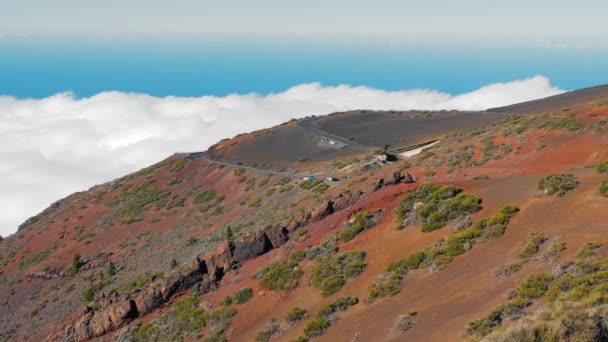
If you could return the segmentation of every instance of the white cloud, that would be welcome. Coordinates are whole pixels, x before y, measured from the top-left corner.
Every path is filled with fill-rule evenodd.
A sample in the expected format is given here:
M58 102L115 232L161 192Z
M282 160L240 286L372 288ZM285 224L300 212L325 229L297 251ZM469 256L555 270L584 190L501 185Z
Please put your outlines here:
M104 92L89 98L78 99L69 93L58 94L44 99L19 99L0 95L0 208L0 236L12 233L26 218L39 212L54 201L69 194L132 172L162 159L177 151L201 151L221 139L240 133L272 126L295 117L355 109L448 109L477 110L550 96L563 91L551 85L547 77L537 76L529 79L490 85L469 93L455 96L435 91L418 89L392 92L365 87L340 86L328 87L315 83L298 85L283 92L264 96L256 94L194 97L170 97L160 98L142 94L114 92Z

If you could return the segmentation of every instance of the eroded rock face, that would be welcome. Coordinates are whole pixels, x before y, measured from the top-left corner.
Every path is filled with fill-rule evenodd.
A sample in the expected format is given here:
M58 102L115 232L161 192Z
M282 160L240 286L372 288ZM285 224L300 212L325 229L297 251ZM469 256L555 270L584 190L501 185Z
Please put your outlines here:
M107 295L102 295L97 302L102 306L97 312L87 307L75 313L73 323L65 327L64 336L54 336L51 340L78 341L83 341L102 336L121 327L133 319L151 312L164 304L175 294L188 290L192 290L199 294L204 294L217 288L225 273L234 268L241 262L264 254L285 244L289 239L289 233L297 228L322 219L335 212L353 205L364 193L358 191L351 193L343 193L311 213L303 213L295 217L286 225L269 225L258 231L239 237L231 243L224 243L203 257L199 257L186 270L179 274L170 276L165 279L157 279L142 289L133 293L125 294L112 293Z
M377 191L385 187L400 184L407 184L416 182L417 178L413 175L409 173L402 174L401 172L396 172L392 174L392 179L388 180L388 181L383 178L379 179L377 183L374 188L374 191Z

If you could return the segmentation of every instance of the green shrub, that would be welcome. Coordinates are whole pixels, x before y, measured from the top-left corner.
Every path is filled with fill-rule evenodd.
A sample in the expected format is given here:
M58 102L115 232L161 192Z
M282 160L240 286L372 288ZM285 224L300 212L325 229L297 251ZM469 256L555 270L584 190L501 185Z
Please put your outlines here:
M549 288L553 280L553 276L543 273L538 273L540 274L535 274L526 279L519 287L519 295L524 298L529 299L533 299L542 297Z
M365 257L365 252L354 250L330 256L324 259L316 266L311 270L311 281L314 286L320 289L323 296L327 296L336 292L342 288L345 284L347 279L358 276L365 269L366 265L363 261Z
M318 185L322 183L322 181L318 179L314 179L316 180L308 180L304 181L299 185L300 187L301 188L305 190L309 190Z
M326 330L330 327L331 323L327 320L319 317L315 317L314 319L308 322L304 328L304 334L310 338L320 336L324 334Z
M520 262L513 262L515 263L510 263L502 265L498 268L496 269L495 274L496 277L509 276L517 272L522 268L523 264Z
M269 290L277 290L290 291L296 288L303 273L301 270L297 269L297 263L289 262L275 262L262 270L260 282L262 286Z
M541 179L538 184L538 188L543 191L548 195L552 195L554 194L560 197L564 195L569 191L574 189L578 186L579 182L577 178L572 174L567 173L565 174L552 174Z
M242 176L246 171L246 169L244 168L235 168L233 172L235 176Z
M213 200L217 195L217 193L213 190L205 190L196 194L193 200L193 203L196 204L204 203Z
M354 222L349 226L351 227L346 228L339 233L339 239L343 242L347 242L352 240L356 236L365 230L369 224L368 220L373 218L373 214L367 211L360 211L355 214L353 218Z
M608 197L608 179L606 179L602 181L599 186L599 193L603 196Z
M268 342L273 337L271 336L277 335L281 333L281 329L279 324L275 323L272 323L263 329L258 332L254 338L254 342Z
M449 185L440 185L424 184L406 195L400 202L396 211L397 218L401 224L411 215L415 215L415 220L421 222L422 230L426 232L435 230L443 227L448 223L463 216L477 212L481 209L481 199L477 196L466 194L461 194L462 189ZM423 204L418 210L414 210L417 203Z
M253 198L255 199L251 199L248 203L248 206L252 208L257 208L261 206L261 203L262 199L260 198Z
M368 289L368 294L365 301L368 303L373 303L376 299L385 297L389 296L393 296L399 293L401 289L402 283L402 275L398 272L391 272L387 275L383 274L375 278L373 282Z
M68 279L70 279L74 277L79 271L83 264L83 263L79 254L75 254L74 258L73 258L69 274L68 275Z
M597 164L595 168L598 173L608 173L608 160L606 161L604 161L598 164Z
M306 316L306 310L302 309L298 307L295 307L290 310L286 314L285 318L288 323L292 324L305 318Z
M290 340L289 342L308 342L309 340L308 338L301 336L298 337Z
M597 254L597 250L602 246L602 244L597 242L587 242L577 253L577 257L581 258L585 258L593 256Z
M547 121L542 124L539 128L543 129L552 130L558 130L569 131L574 132L580 130L582 126L577 120L575 114L569 114L558 122L552 121Z
M82 296L83 300L87 303L93 301L95 293L93 288L92 287L88 287L83 291Z
M518 256L523 259L527 259L538 252L540 248L540 245L546 241L546 238L542 234L538 233L529 233L527 242L526 243L521 250Z
M241 304L246 302L253 298L253 291L251 288L247 287L240 290L235 293L232 298L233 298L233 303L237 304Z
M502 208L499 213L491 217L476 222L469 227L461 231L453 233L448 237L443 245L437 245L431 248L427 248L422 251L417 252L403 259L390 263L386 269L389 272L397 272L403 274L408 270L417 269L423 265L428 266L433 265L440 269L444 268L452 261L454 257L464 253L471 248L473 244L479 240L483 241L501 236L505 231L510 219L520 210L511 204Z
M329 185L325 183L321 183L319 184L313 188L312 192L319 194L323 193L324 192L328 189L329 189Z

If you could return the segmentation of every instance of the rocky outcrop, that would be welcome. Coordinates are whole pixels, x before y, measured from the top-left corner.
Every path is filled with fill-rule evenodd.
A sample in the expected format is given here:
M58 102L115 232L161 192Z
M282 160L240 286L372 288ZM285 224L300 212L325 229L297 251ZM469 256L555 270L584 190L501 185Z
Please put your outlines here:
M224 243L203 257L199 257L188 268L170 276L165 279L155 279L150 284L135 292L126 294L111 293L102 295L97 302L102 306L99 310L95 311L91 308L87 307L75 313L71 324L64 329L64 336L58 336L52 339L68 341L83 341L102 336L121 327L133 319L149 313L158 308L168 301L176 294L188 290L192 290L199 294L204 294L217 288L225 273L237 267L241 262L264 254L285 244L290 238L289 233L300 227L322 219L335 212L348 207L358 201L364 192L345 192L312 212L303 213L289 221L287 225L269 225L258 231L241 236L229 243Z
M379 179L374 188L374 191L377 191L385 187L400 184L407 184L416 182L417 178L413 175L409 173L402 174L401 172L394 172L391 179L387 181L383 178Z
M67 272L65 270L58 268L52 268L47 270L34 272L29 272L25 275L30 278L35 278L49 280L55 279L62 278L67 276Z

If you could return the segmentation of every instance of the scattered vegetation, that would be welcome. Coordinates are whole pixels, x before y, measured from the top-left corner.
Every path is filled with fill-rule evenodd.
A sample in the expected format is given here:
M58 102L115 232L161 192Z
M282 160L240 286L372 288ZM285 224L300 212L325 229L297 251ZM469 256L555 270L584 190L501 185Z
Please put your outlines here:
M510 301L498 307L485 318L469 323L465 333L478 337L488 336L489 341L599 341L608 335L608 326L604 318L608 313L606 303L608 303L608 259L599 259L595 257L600 244L591 242L582 247L578 252L576 260L564 262L551 272L553 274L541 273L533 274L522 282ZM524 315L524 309L529 308L532 302L542 298L547 303L545 308L541 307L530 319L520 320ZM507 322L515 322L509 327L503 326Z
M386 297L397 295L400 291L402 286L402 278L401 272L390 272L387 274L382 274L376 277L368 289L368 293L365 300L366 303L373 303L376 299Z
M285 317L286 321L290 324L293 324L297 322L306 318L306 310L302 309L298 307L295 307L290 310L287 313Z
M339 237L342 242L347 242L353 239L359 234L374 224L373 222L370 222L374 215L367 211L359 211L354 215L348 223L346 228L345 228L339 233Z
M242 176L246 171L246 169L244 168L235 168L233 172L235 176Z
M194 205L208 202L216 198L217 194L214 190L205 190L198 193L194 196L193 203L196 204Z
M521 262L515 262L511 263L503 264L495 270L494 274L496 278L500 278L507 277L517 272L522 269L523 263Z
M203 341L225 341L223 335L229 326L232 318L236 313L235 309L229 306L222 308L210 313L205 312L199 308L197 295L189 295L179 300L168 313L148 322L135 327L133 341L182 341L185 339L203 340L202 328L209 327L209 333Z
M425 184L408 193L400 202L396 212L397 217L400 223L400 228L420 221L422 230L426 232L432 231L443 227L452 221L472 213L478 212L481 208L481 199L474 195L466 194L462 194L460 188L450 185L439 185Z
M74 278L77 273L78 275L78 273L80 269L83 265L83 263L79 254L75 254L73 258L72 262L68 276L68 280Z
M364 271L366 265L363 261L365 257L365 252L357 250L353 250L333 255L324 259L316 266L311 270L311 281L314 286L320 289L323 296L327 296L337 292L345 285L348 278L352 278L357 276Z
M520 258L525 259L529 258L538 252L542 243L543 243L547 240L545 236L539 233L533 232L534 233L529 233L527 241L520 251L519 256Z
M291 254L289 260L286 262L275 262L270 265L259 270L254 276L255 279L259 279L262 286L269 290L277 290L290 291L296 288L303 273L298 267L299 262L304 258L303 252L298 251Z
M538 184L538 189L543 190L545 194L550 195L556 195L559 197L563 196L569 191L574 189L578 186L579 182L577 178L572 174L566 173L564 174L552 174L541 179Z
M597 164L595 168L598 173L608 173L608 160L606 161L604 161L598 164Z
M136 222L142 221L147 210L153 205L158 209L165 207L167 204L167 199L171 193L170 191L157 189L152 187L150 182L138 184L132 186L125 192L108 203L114 209L108 214L107 223L111 225L117 220L121 220L122 224L130 224Z
M118 286L111 291L114 291L124 293L130 293L138 289L142 288L149 283L155 280L164 276L164 273L160 272L155 273L147 273L138 277L134 279L130 279L129 281Z
M357 304L359 300L355 297L339 297L339 298L323 307L312 320L308 322L304 328L304 333L308 338L317 337L323 335L332 324L334 322L338 320L337 314L348 309L349 307Z
M318 185L321 183L322 183L322 181L318 179L313 180L311 179L304 181L301 183L300 184L300 188L304 189L305 190L309 190Z
M577 131L583 127L576 119L576 115L572 113L568 115L559 121L547 121L541 124L539 128L546 129L551 131L556 130L568 131L573 132Z
M395 322L393 329L394 331L403 333L411 329L414 325L416 321L417 313L416 311L412 310L402 315L399 315L396 321Z
M457 256L464 253L472 248L474 244L502 236L511 219L520 211L518 207L511 205L507 205L501 209L499 213L491 217L480 220L470 225L469 227L451 234L446 240L433 246L412 254L407 257L389 264L386 269L388 274L378 278L370 285L366 301L370 303L379 298L395 295L400 292L401 284L401 277L411 270L415 270L421 268L428 268L440 270L444 268Z
M603 196L608 197L608 179L604 179L600 184L598 189L599 193Z
M238 291L231 296L225 297L221 302L221 304L225 306L233 304L242 304L248 302L252 297L253 299L253 290L249 286Z

